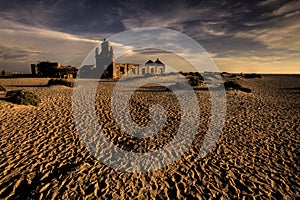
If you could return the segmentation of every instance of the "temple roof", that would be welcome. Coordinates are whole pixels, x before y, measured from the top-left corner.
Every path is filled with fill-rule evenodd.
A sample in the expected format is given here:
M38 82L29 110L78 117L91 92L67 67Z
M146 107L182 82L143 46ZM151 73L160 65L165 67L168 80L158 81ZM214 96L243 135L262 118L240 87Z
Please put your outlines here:
M164 64L157 58L158 59L154 62L157 64Z
M145 64L155 63L152 61L152 60L148 60Z

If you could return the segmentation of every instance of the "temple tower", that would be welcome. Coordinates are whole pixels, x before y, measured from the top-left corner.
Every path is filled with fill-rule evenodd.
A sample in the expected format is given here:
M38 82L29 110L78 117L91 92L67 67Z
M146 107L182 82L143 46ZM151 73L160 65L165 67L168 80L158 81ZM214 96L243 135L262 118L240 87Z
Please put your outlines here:
M96 67L96 71L98 75L102 74L101 78L113 78L113 70L115 67L115 60L113 52L113 49L109 42L105 38L101 44L101 53L98 47L95 50Z

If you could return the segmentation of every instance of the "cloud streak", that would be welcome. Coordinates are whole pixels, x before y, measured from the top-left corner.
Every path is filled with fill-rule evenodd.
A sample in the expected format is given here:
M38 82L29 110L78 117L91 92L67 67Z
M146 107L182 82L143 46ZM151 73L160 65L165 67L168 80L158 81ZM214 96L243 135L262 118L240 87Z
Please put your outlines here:
M78 67L85 56L94 46L100 42L99 40L88 39L81 36L35 27L34 26L21 24L10 20L0 19L0 43L5 45L1 46L1 54L0 61L18 62L22 61L27 64L27 72L29 69L29 64L35 62L45 60L58 61L67 64L71 64ZM17 63L14 67L16 68Z

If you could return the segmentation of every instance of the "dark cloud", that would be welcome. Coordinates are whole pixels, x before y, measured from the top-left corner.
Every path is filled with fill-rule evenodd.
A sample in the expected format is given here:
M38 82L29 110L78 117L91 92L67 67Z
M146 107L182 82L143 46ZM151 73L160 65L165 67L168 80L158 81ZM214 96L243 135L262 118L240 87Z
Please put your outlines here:
M0 13L2 17L24 23L70 33L82 34L111 33L118 33L129 28L148 26L161 26L175 29L190 34L189 30L199 26L199 32L203 26L207 28L200 37L195 39L201 39L205 33L208 37L213 36L225 36L216 33L225 31L228 34L243 30L244 31L262 26L267 21L280 14L296 15L299 10L299 1L290 1L292 2L270 0L262 1L250 1L246 2L233 0L229 1L223 0L219 1L179 1L149 1L145 0L141 1L117 1L105 0L101 1L93 0L84 0L80 1L66 0L55 1L51 0L45 1L15 1L1 1L0 6Z
M160 49L150 48L145 48L143 49L134 50L132 51L136 53L147 54L151 54L166 53L171 53L171 52Z
M69 0L43 0L39 1L27 0L20 1L14 0L8 1L0 1L0 18L39 28L82 36L88 39L98 40L129 29L141 27L164 27L173 29L186 34L199 42L207 51L215 53L217 57L221 58L231 56L235 54L245 55L249 52L267 52L271 55L280 49L284 55L292 51L300 52L299 43L300 28L297 24L300 19L300 3L296 0L289 1L283 0L248 1L232 0L208 0L204 1L200 0L175 0L167 1L155 0L151 1L145 0L136 1L128 0L117 0L113 1L109 0L83 0L79 1ZM7 52L1 54L1 59L18 59L32 55L32 53L7 50Z

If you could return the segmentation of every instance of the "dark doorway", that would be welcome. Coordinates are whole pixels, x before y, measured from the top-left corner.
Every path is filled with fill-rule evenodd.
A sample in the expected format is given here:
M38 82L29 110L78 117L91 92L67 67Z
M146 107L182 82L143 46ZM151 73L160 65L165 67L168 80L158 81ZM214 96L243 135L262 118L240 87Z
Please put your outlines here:
M120 73L123 74L125 73L125 71L124 67L120 67Z

